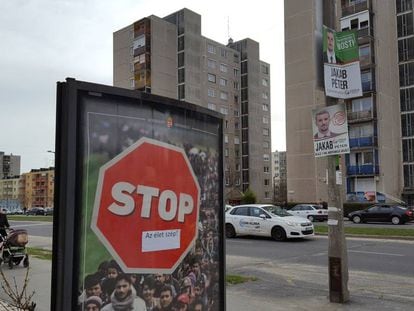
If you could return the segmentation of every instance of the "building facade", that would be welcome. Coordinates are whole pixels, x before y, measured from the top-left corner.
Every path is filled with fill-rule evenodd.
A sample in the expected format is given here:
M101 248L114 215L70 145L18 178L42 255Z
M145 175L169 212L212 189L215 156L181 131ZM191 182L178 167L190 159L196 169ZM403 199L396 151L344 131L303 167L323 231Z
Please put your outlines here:
M22 175L22 181L19 187L20 191L24 191L24 195L22 204L22 208L29 209L33 207L54 207L54 170L53 166L48 168L32 169L31 171Z
M20 175L20 156L11 154L10 155L6 155L5 153L0 151L0 179L2 179L5 177L11 177L15 176Z
M341 157L341 169L344 180L345 201L363 201L365 192L374 193L377 201L400 198L403 186L400 114L399 101L396 5L396 1L366 0L334 0L336 11L335 16L329 16L325 0L295 0L285 2L286 108L287 134L288 192L288 201L327 201L327 180L326 176L327 160L323 158L315 158L313 152L311 109L327 105L323 85L322 40L322 25L333 21L336 31L357 30L358 38L363 96L343 101L347 107L351 153Z
M12 210L19 209L21 205L21 195L19 187L20 181L20 176L15 176L11 177L6 177L0 180L0 207L8 210Z
M413 0L396 0L396 19L397 25L398 47L399 77L400 106L401 114L402 144L403 180L403 190L402 199L410 205L414 205L414 114L414 28L413 5Z
M274 202L283 203L287 202L287 172L286 155L286 151L276 151L272 153L272 170L274 190Z
M153 15L142 19L114 33L114 86L135 89L185 101L217 111L224 115L224 172L226 201L235 203L241 199L241 194L249 188L254 191L259 202L271 202L273 198L271 167L270 87L270 65L259 59L259 44L250 38L234 42L230 39L226 46L201 35L201 15L184 8L162 19Z

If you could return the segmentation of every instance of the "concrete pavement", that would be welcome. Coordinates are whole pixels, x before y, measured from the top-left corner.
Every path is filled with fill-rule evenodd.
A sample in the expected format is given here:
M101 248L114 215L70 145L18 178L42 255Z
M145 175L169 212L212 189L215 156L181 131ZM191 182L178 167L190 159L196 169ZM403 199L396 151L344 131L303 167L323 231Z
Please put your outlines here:
M289 263L280 264L269 261L263 262L252 257L226 256L227 264L227 274L238 274L258 277L258 281L253 281L237 285L227 286L226 292L227 310L231 311L250 310L259 310L263 311L280 310L371 310L375 311L390 310L412 310L414 303L413 289L414 285L414 280L408 277L389 275L381 275L359 271L350 271L349 281L350 297L350 302L342 305L328 302L328 284L327 267ZM36 310L48 311L50 307L51 261L31 258L31 264L29 288L28 293L35 289L34 301L38 303ZM39 247L51 250L51 239L31 236L28 247ZM15 277L18 282L24 277L25 269L20 267L10 270L5 266L4 271L9 278ZM2 292L0 298L6 298ZM12 309L4 309L0 307L0 311Z

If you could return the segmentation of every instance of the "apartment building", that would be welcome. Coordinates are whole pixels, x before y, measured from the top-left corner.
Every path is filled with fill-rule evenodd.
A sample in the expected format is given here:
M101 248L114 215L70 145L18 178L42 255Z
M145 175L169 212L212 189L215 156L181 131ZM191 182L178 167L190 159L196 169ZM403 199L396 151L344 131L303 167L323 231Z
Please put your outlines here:
M336 8L335 16L329 15L326 0L285 0L286 110L287 131L288 201L309 201L328 200L326 174L327 162L326 158L315 158L313 152L311 110L315 108L327 105L323 85L322 42L322 25L334 23L336 31L356 30L358 38L363 96L343 101L347 108L351 153L341 157L341 167L344 183L345 201L352 202L364 201L364 192L374 192L378 201L400 198L403 188L400 109L398 75L397 30L396 5L400 0L387 1L377 0L329 0Z
M54 170L53 166L48 168L32 169L31 171L22 175L22 181L19 187L21 192L24 188L24 197L22 207L28 209L35 207L54 207Z
M0 151L0 179L2 179L5 177L10 177L20 175L20 156L11 154L7 156L4 152Z
M413 5L413 0L396 0L396 15L398 46L399 86L400 98L401 121L402 137L402 156L403 178L403 188L402 199L410 205L414 205L414 114L414 28Z
M19 208L20 204L21 194L19 190L20 176L11 176L0 179L0 208L4 208L8 210L14 210Z
M236 204L241 198L242 193L249 188L254 191L259 202L271 202L273 198L271 167L270 86L270 65L260 60L259 51L259 43L251 39L236 41L230 39L226 45L202 36L200 15L186 8L162 18L153 15L144 18L114 33L114 86L135 89L185 101L220 112L224 117L224 143L223 152L224 158L225 200Z
M275 150L277 151L272 152L272 171L274 190L274 201L280 203L287 202L287 172L286 155L286 151L279 151Z

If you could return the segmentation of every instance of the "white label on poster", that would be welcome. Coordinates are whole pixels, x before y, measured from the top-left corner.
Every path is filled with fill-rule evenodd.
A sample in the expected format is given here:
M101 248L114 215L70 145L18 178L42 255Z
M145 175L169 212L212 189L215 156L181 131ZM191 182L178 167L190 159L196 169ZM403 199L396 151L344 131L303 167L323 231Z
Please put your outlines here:
M177 249L180 248L180 229L175 229L171 230L145 231L142 232L142 252L160 251L163 250Z
M336 171L336 184L338 185L342 185L342 172L340 171Z
M332 64L324 64L324 70L325 90L326 96L345 99L363 96L362 91L361 76L360 65L359 61L357 61L352 63L344 65Z

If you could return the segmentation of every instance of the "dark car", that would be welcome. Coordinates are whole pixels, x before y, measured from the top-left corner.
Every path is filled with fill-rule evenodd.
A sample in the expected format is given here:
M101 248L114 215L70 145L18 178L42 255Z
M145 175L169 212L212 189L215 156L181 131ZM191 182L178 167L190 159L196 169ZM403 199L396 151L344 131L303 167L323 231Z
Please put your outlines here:
M45 212L44 208L38 207L33 207L31 208L26 211L26 215L45 215Z
M403 206L399 205L376 204L365 209L352 212L348 215L349 219L355 223L376 222L390 222L396 225L405 223L414 219L413 211Z

